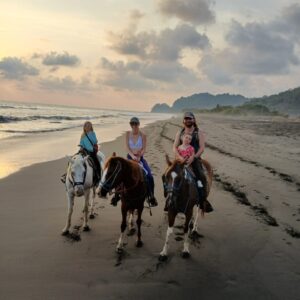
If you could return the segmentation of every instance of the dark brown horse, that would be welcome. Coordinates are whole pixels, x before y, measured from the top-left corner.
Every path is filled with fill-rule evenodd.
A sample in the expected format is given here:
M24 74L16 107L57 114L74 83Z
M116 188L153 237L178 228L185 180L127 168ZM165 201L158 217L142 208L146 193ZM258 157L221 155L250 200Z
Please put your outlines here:
M165 243L163 249L160 254L159 259L162 261L167 259L169 238L173 231L173 227L177 213L185 213L184 236L184 247L181 255L185 258L190 257L189 246L189 234L188 234L190 222L193 216L194 206L198 204L198 192L192 172L185 164L179 161L175 160L172 163L166 155L168 166L163 176L163 180L165 185L165 195L169 203L168 208L168 226ZM208 186L206 190L208 196L211 186L213 173L210 164L206 161L202 159L202 164L204 168ZM196 230L197 226L197 221L200 209L200 207L198 207L193 229Z
M114 154L106 163L101 181L99 187L99 196L104 197L114 189L121 195L121 210L122 214L121 233L116 250L120 254L123 250L123 243L125 231L127 224L127 216L128 212L132 213L137 209L137 238L136 247L142 247L143 243L141 239L141 226L142 220L141 218L147 193L147 188L142 169L137 162L127 160L121 157L118 157Z

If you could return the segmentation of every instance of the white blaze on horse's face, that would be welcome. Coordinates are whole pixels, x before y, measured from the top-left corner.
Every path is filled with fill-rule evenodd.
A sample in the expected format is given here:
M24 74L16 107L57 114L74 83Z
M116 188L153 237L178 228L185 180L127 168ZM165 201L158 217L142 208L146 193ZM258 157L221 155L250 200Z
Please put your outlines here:
M178 175L178 174L174 171L171 172L172 182L172 189L173 189L175 181L175 180Z
M74 188L74 192L76 196L82 196L84 191L83 187L85 178L85 171L86 173L85 164L85 160L80 156L76 156L78 157L73 158L70 164L71 178L75 186Z

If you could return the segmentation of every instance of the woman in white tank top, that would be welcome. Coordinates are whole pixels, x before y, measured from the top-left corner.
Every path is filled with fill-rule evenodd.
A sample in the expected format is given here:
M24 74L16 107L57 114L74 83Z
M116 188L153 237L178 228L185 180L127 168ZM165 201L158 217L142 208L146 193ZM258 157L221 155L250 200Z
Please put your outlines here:
M126 147L128 151L127 159L134 160L141 164L141 165L145 171L148 183L148 192L149 204L152 206L157 206L157 202L154 196L154 181L152 173L150 168L147 162L144 158L144 154L146 150L146 135L140 131L139 127L140 123L139 119L137 117L133 117L130 121L131 131L126 132Z

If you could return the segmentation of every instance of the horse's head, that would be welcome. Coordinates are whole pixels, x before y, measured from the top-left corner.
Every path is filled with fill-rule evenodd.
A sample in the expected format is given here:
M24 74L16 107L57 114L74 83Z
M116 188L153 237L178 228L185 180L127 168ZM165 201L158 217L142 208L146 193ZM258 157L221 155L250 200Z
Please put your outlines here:
M108 192L112 190L120 184L122 180L120 174L121 176L121 172L124 167L124 162L123 164L124 159L120 157L116 157L114 154L111 158L109 158L105 165L103 173L101 180L99 184L99 190L98 195L101 197L106 197Z
M86 162L87 164L87 157L84 158L81 154L76 154L69 160L68 173L68 178L74 189L74 191L75 195L79 197L83 195L84 193L84 186L86 174L87 167Z
M185 178L185 173L184 169L185 165L184 166L185 162L186 161L182 162L178 160L174 160L172 163L167 155L166 154L166 159L168 165L162 177L163 184L164 188L164 196L169 198L171 200L175 202L177 198L181 189L183 182Z

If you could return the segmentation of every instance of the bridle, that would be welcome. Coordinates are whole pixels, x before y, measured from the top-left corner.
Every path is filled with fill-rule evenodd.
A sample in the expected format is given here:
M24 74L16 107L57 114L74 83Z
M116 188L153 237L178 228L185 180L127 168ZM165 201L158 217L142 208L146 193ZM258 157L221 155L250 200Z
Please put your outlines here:
M121 172L122 168L121 163L122 162L118 161L115 169L111 175L110 175L108 179L107 179L103 182L101 179L100 183L100 187L102 188L106 191L110 193L114 187L113 186L116 180L118 175ZM111 180L111 183L108 182Z
M184 181L188 180L186 181L192 182L191 179L191 174L187 167L185 166L183 171L185 175L181 176L180 182L176 187L175 184L175 178L173 179L172 184L165 184L164 182L164 188L167 195L166 194L166 198L169 203L169 204L173 202L173 203L176 209L178 205L178 199L177 197L181 189L184 182ZM190 202L190 197L188 197L188 200L186 204L183 212L185 213ZM175 200L174 198L175 196Z
M87 166L85 161L84 163L84 168L85 170L83 176L83 181L76 181L73 176L72 173L71 171L71 173L68 177L69 181L73 187L74 189L77 186L83 185L84 187L87 171Z
M125 194L129 191L134 189L138 186L139 182L138 180L133 186L127 188L123 187L122 188L120 184L118 187L114 187L114 184L117 178L117 177L122 170L122 166L120 161L118 161L114 171L113 172L103 183L101 180L100 185L101 189L102 188L111 195L114 194ZM145 193L145 194L138 196L137 199L140 198L145 197L146 193L147 195L147 190ZM115 189L115 191L114 192L111 190ZM135 201L135 198L131 198L131 200L134 199ZM111 180L111 183L108 182Z

